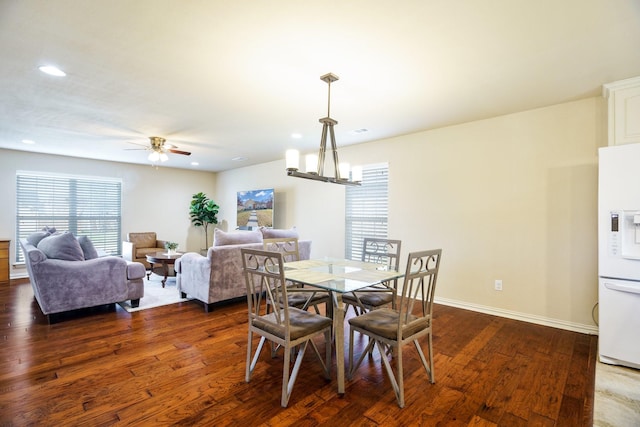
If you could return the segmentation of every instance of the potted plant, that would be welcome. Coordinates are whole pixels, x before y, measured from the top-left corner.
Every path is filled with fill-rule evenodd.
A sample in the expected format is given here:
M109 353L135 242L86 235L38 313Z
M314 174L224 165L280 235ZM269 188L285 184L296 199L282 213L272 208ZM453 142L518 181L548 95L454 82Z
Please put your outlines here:
M165 245L165 247L167 250L168 255L171 255L178 247L179 246L178 243L174 242L166 242Z
M211 224L218 224L217 214L219 210L219 206L212 200L207 197L202 191L193 195L190 205L190 218L193 225L197 227L201 226L204 227L205 235L205 250L209 248L208 241L208 226Z

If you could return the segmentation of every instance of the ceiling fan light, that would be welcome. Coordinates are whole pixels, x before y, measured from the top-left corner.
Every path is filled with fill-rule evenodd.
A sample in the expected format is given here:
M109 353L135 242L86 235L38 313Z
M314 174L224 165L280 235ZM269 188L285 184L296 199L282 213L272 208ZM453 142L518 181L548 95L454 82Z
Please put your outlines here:
M167 154L163 152L159 156L160 161L162 162L166 162L168 159L168 158Z
M148 159L149 161L156 162L159 160L160 160L160 155L158 152L154 151L149 154Z

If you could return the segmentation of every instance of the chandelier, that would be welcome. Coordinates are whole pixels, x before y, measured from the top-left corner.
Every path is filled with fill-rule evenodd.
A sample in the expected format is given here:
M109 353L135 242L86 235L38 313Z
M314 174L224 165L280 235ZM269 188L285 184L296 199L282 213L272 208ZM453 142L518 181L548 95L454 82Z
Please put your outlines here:
M334 127L338 122L330 117L331 83L338 80L338 76L328 73L319 78L328 84L328 105L327 116L318 120L323 124L320 146L318 155L308 154L305 158L305 172L299 171L299 154L298 150L292 149L286 151L286 163L287 175L289 176L345 185L361 185L362 177L362 167L354 167L351 171L348 163L339 163L334 131ZM324 170L325 156L328 134L330 137L334 171L334 176L324 176Z

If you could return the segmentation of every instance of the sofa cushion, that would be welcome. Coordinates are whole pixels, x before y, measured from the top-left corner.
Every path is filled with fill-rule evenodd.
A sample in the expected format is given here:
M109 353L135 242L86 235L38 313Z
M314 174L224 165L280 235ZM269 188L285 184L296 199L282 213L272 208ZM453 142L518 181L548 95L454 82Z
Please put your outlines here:
M83 253L85 260L88 260L98 258L98 253L93 244L91 240L86 236L78 236L77 239L79 243Z
M38 231L31 234L26 238L29 243L37 247L40 241L44 238L52 234L46 231Z
M291 229L275 229L263 227L260 227L260 231L261 231L264 239L279 238L299 238L299 236L296 227L292 227Z
M214 242L213 246L221 246L254 243L262 243L263 239L263 235L259 230L249 231L244 231L226 232L216 228L214 232Z
M81 247L78 241L73 234L69 232L51 235L44 238L38 243L37 248L41 250L49 259L57 259L73 261L84 261L84 255Z

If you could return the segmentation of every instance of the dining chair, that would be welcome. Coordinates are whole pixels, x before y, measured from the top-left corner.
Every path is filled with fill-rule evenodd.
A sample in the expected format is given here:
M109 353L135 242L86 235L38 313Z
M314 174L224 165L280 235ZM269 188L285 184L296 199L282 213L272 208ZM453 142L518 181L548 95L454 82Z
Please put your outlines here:
M297 284L288 283L289 292L288 293L288 305L306 310L310 307L313 307L316 313L320 314L319 306L325 304L325 312L326 316L332 318L332 312L333 304L329 293L320 289L311 289L303 287ZM282 253L284 262L298 261L300 257L299 255L298 238L294 237L288 238L271 238L263 240L263 250Z
M433 300L438 274L442 249L409 253L401 294L396 309L384 307L349 319L350 331L349 362L348 378L351 379L367 354L376 346L395 393L399 407L404 407L403 359L402 352L404 345L413 342L431 383L435 382L434 372L432 338L432 316ZM354 331L369 337L368 345L354 364ZM425 357L418 340L426 335L428 342L428 358ZM387 352L388 347L392 350L396 366L396 374L391 366Z
M388 305L390 305L395 308L395 303L397 292L397 279L382 283L378 285L367 287L356 292L344 293L345 313L351 305L356 315ZM377 238L364 238L363 243L362 255L361 260L367 262L371 262L386 265L388 269L398 271L401 251L401 240Z
M324 316L284 304L278 304L282 300L287 300L288 288L285 281L283 262L283 257L281 253L246 248L241 250L247 292L248 312L248 340L245 379L249 383L265 343L268 340L283 348L283 372L281 402L282 407L287 407L307 346L311 345L322 366L325 378L330 381L332 343L331 342L332 320ZM325 349L325 359L324 361L313 339L324 333ZM253 334L260 335L260 340L252 357ZM266 313L266 302L271 303L271 311ZM292 368L291 366L292 354L296 358Z

